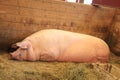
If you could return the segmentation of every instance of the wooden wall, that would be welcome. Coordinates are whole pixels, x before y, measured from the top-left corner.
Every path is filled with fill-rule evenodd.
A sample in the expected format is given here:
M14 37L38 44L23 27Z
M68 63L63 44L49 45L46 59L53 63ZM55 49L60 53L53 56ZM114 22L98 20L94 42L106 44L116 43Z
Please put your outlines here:
M87 5L74 3L69 3L62 1L44 0L0 0L0 46L1 48L5 48L9 46L14 43L23 39L29 35L33 33L42 29L46 29L51 28L67 30L76 32L89 34L103 39L104 40L108 41L109 30L111 26L113 19L116 13L115 14L116 10L115 8L110 8L101 6L99 7L95 7L91 5Z

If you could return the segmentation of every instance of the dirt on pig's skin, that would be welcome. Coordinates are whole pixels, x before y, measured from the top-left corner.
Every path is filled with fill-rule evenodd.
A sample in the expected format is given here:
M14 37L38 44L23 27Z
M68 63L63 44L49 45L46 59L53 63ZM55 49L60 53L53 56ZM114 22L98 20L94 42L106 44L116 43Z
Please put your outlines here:
M57 62L40 62L42 61L34 62L22 61L12 60L10 57L9 53L8 53L4 51L0 51L0 80L105 80L105 77L102 77L104 76L98 73L96 75L96 72L90 64L76 63ZM110 62L116 62L114 61L116 60L112 61Z

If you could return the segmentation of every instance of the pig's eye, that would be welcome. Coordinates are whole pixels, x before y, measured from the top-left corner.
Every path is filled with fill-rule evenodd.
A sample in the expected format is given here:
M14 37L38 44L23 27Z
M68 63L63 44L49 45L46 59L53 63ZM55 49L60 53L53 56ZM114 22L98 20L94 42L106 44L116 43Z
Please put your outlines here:
M26 50L26 48L21 48L21 50Z
M23 55L19 54L19 58L20 57Z

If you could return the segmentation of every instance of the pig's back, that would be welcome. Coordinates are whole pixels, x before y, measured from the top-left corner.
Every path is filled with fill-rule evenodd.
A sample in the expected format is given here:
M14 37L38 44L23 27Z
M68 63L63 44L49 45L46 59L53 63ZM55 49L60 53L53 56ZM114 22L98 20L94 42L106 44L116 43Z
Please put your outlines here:
M80 39L83 40L90 37L91 38L90 36L82 34L72 32L60 30L54 29L48 29L44 30L41 30L33 34L26 38L27 40L31 40L32 43L35 47L44 48L46 47L47 48L55 46L56 47L60 48L60 51L63 47L63 49L68 45L71 43Z

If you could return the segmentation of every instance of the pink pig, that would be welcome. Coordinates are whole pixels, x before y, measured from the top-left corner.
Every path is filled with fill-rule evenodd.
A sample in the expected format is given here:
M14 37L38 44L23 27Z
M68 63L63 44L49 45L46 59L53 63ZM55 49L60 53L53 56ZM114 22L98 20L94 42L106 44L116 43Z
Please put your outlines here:
M108 45L102 40L96 37L91 36L89 35L72 32L60 30L54 29L45 29L47 30L42 30L31 35L26 38L22 41L15 44L13 45L20 47L17 50L12 53L11 54L13 59L21 60L36 61L40 60L45 61L58 61L75 62L107 62L109 59L109 55L110 53Z

